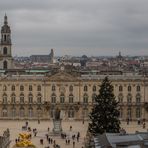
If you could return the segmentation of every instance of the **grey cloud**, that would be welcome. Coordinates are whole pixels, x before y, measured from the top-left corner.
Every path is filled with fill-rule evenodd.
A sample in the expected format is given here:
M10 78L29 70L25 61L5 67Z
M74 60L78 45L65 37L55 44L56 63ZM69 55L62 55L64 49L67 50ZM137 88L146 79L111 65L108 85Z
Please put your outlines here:
M45 1L37 0L0 0L0 22L2 26L4 13L7 13L10 25L12 30L13 52L14 55L19 54L19 55L42 54L49 53L51 48L55 48L56 54L58 55L62 55L67 53L73 55L81 55L83 54L92 55L92 52L95 55L113 55L117 54L119 50L122 50L125 55L129 54L135 54L133 55L142 54L148 54L148 49L147 51L148 43L148 22L147 18L148 14L148 1L146 0L87 0L43 0Z

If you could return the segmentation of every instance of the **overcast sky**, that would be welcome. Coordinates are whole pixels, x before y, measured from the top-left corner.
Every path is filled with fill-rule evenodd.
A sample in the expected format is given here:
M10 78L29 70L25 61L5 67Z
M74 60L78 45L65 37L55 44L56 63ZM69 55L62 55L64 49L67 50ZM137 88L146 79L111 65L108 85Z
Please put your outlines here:
M13 42L12 51L13 55L23 56L35 54L49 54L51 48L55 49L55 55L73 55L80 56L84 54L89 56L112 55L117 55L120 50L123 55L148 55L148 0L0 0L0 25L3 26L3 18L5 13L7 14L9 23L11 27L12 33L12 44Z

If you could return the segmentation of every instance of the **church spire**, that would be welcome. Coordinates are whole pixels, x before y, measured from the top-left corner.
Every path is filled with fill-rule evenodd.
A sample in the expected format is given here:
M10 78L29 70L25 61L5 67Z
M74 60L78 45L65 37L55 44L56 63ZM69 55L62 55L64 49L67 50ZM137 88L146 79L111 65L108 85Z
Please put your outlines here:
M4 25L7 25L8 24L7 17L6 13L5 12L4 21Z

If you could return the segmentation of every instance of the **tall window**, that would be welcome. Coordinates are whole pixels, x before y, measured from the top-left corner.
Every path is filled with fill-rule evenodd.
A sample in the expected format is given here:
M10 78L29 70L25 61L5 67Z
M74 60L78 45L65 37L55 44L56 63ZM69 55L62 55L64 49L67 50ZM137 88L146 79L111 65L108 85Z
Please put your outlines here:
M37 87L37 91L41 91L41 86L39 84Z
M95 100L95 99L97 95L95 94L93 94L92 97L92 101L94 104Z
M13 107L11 110L11 116L14 117L16 116L16 108Z
M69 90L70 92L73 91L73 86L71 86L73 85L69 86Z
M3 108L2 111L2 115L3 117L7 117L8 115L8 113L7 108Z
M123 88L120 84L119 89L119 91L123 91Z
M88 103L88 95L86 94L84 94L83 99L83 103Z
M131 108L128 108L127 111L127 118L131 119L132 117L132 113Z
M37 103L41 103L41 94L38 94L37 97Z
M56 103L56 95L54 94L52 94L51 99L51 103Z
M73 94L70 94L69 97L69 103L73 103Z
M133 95L129 94L127 96L127 103L131 103L132 101L132 96Z
M3 68L6 69L8 68L8 64L7 61L4 61L3 64Z
M12 85L11 90L14 91L15 91L15 85Z
M140 108L136 108L136 118L141 118L141 109Z
M60 95L60 103L64 103L65 101L65 97L63 93Z
M24 94L22 92L20 95L20 103L24 103Z
M3 54L6 55L7 55L7 47L4 47L3 50Z
M5 84L3 87L3 91L7 91L7 86Z
M29 91L30 91L34 90L32 89L32 85L29 85Z
M96 92L96 86L94 84L92 91L93 89L93 92Z
M131 86L129 84L128 89L128 91L131 92Z
M23 107L21 107L20 110L20 117L24 117L25 115L25 111Z
M118 95L118 99L119 103L122 103L123 101L123 95L121 93Z
M84 91L87 91L88 89L86 85L84 87Z
M20 87L20 91L24 91L24 86L22 84Z
M11 103L15 103L16 102L16 98L15 94L12 94L11 97Z
M33 103L33 95L31 94L30 93L28 97L29 101L28 99L29 103Z
M141 86L137 85L136 89L139 93L140 89L140 87Z
M3 103L6 104L7 102L7 95L5 94L3 94Z
M28 114L30 118L33 117L33 108L31 106L28 111Z
M52 85L52 91L55 91L56 89L55 85Z
M141 102L141 98L140 94L137 94L136 97L136 103L140 103Z

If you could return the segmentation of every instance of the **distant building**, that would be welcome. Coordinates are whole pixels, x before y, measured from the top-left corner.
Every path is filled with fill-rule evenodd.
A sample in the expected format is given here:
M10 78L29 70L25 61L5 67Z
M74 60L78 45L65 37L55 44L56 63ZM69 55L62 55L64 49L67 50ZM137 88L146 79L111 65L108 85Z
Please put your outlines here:
M31 55L30 58L31 62L45 63L53 63L54 61L54 52L52 48L51 51L49 55Z

